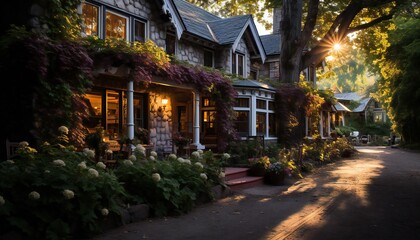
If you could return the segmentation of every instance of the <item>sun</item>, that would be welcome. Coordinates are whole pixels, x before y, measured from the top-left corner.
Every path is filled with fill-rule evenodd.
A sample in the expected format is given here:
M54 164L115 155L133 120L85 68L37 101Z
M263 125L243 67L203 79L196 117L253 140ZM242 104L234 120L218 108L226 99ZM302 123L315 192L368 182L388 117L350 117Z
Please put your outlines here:
M342 45L339 43L334 43L332 47L333 50L336 51L341 51L342 49Z

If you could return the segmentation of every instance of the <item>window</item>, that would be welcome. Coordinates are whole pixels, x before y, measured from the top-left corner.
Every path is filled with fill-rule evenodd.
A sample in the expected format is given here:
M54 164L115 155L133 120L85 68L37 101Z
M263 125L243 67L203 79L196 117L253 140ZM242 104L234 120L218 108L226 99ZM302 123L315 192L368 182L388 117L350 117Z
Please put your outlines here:
M214 56L213 52L208 50L204 50L204 66L210 67L213 68L214 66Z
M236 99L235 103L235 107L240 107L249 108L249 98L236 98L235 101Z
M146 23L142 21L136 20L134 20L134 41L141 42L145 42L146 40Z
M112 37L122 39L127 39L127 18L124 17L108 11L106 13L106 37Z
M91 4L86 3L82 5L82 17L84 24L84 33L88 36L99 36L99 7L95 6Z
M266 109L266 101L264 100L257 99L256 105L257 109Z
M202 110L203 116L203 125L204 135L213 135L216 133L215 129L216 111L212 110L204 110L203 112Z
M145 42L147 40L148 30L147 31L148 26L147 21L136 18L135 16L120 12L116 9L111 11L112 7L105 7L88 3L82 3L82 13L83 27L82 29L85 35L90 36L96 36L102 39L107 38L114 38L123 39L129 41Z
M84 125L90 130L88 131L94 132L96 127L100 127L102 123L102 110L103 106L102 101L102 93L100 92L96 92L94 93L86 94L85 97L87 99L87 103L89 110L89 117L84 123Z
M269 123L268 128L269 126L268 132L269 130L269 136L271 137L275 137L276 135L276 131L275 114L273 113L269 113Z
M268 108L269 106L269 110L274 110L274 108L275 106L273 101L270 101L268 102L269 104Z
M249 111L235 111L236 119L234 123L235 128L240 137L245 137L249 135Z
M214 107L215 105L215 101L214 101L209 98L203 98L202 105L204 107Z
M256 123L256 129L257 135L266 135L266 113L257 112L256 118L257 116Z
M245 76L245 72L244 63L245 56L241 54L232 53L232 74L236 74L241 76Z
M175 55L176 53L176 40L175 36L171 34L167 34L166 37L166 53L170 55Z

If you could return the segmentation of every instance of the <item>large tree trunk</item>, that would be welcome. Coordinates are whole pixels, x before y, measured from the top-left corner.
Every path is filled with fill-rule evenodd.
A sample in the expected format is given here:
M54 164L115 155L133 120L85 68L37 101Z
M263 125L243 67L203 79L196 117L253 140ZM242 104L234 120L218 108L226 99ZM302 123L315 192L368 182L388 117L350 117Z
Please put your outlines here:
M301 45L301 22L302 16L303 0L284 0L281 13L280 32L280 52L281 52L279 69L280 73L280 81L284 83L294 83L299 81L300 65L301 54L303 49Z

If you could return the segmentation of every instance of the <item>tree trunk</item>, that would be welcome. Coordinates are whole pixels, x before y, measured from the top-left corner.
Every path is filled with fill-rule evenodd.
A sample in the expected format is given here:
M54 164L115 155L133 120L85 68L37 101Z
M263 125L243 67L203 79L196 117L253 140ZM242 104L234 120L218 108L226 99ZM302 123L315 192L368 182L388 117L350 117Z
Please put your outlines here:
M300 71L301 54L303 49L301 42L301 25L303 2L302 0L284 0L282 9L281 13L280 32L280 50L281 54L280 59L280 65L279 69L280 73L280 81L284 83L295 83L299 81Z

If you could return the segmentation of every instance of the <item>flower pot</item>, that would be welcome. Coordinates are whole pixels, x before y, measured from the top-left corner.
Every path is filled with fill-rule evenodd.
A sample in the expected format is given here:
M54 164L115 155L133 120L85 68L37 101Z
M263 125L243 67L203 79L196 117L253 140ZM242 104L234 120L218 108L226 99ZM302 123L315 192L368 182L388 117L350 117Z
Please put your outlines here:
M284 185L285 175L285 173L283 172L279 174L273 173L268 173L267 176L268 184L277 186L282 185Z

